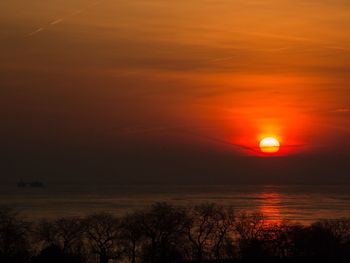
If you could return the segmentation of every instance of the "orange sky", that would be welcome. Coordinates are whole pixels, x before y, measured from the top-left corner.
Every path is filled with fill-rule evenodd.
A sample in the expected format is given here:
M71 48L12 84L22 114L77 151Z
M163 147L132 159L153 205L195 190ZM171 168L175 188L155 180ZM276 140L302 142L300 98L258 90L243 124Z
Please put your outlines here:
M154 0L70 0L34 1L2 0L0 4L0 32L1 116L3 120L3 138L25 142L38 140L44 143L117 144L119 139L153 137L171 141L188 141L194 144L212 144L215 148L227 147L220 140L243 146L232 146L232 150L243 155L256 155L256 152L244 149L257 147L260 137L274 135L282 141L282 154L291 154L345 150L349 148L350 118L350 3L346 0L319 1L311 0L185 0L172 1Z

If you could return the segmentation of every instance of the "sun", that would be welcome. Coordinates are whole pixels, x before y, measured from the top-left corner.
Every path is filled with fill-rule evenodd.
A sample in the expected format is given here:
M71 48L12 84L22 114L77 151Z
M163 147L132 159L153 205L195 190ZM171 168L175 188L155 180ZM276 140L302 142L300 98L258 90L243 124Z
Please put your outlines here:
M280 149L280 144L278 140L276 138L272 137L266 137L261 140L259 145L261 152L266 153L277 153Z

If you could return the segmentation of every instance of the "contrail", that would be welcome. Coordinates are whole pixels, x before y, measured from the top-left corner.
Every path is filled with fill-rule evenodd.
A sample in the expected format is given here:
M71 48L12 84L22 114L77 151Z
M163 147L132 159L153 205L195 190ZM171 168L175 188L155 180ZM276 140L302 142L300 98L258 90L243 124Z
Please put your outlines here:
M39 28L29 34L29 36L31 36L36 34L44 30L44 28L42 27L40 28Z
M58 19L54 21L51 22L50 25L54 25L59 23L63 21L64 19L65 18L62 18Z
M194 130L192 126L185 125L171 126L162 125L154 127L146 127L136 125L138 126L128 126L120 128L116 133L117 136L124 136L128 134L151 134L155 132L174 132L179 134L185 134L219 144L229 146L235 149L243 150L248 151L255 154L260 153L260 149L258 146L254 147L251 147L240 144L234 143L230 141L211 136L205 135L199 132ZM305 144L297 144L293 145L283 144L280 148L296 148L308 146ZM322 147L320 144L318 147Z
M260 153L259 147L250 147L235 143L222 139L206 135L197 132L185 125L183 126L175 126L171 127L167 126L151 127L149 128L136 126L132 127L126 127L121 130L121 135L130 134L149 133L167 131L185 134L195 137L207 140L218 144L225 145L238 149L247 151L255 153ZM290 148L301 147L305 145L282 145L283 148Z
M28 36L32 36L37 34L45 30L49 29L49 28L58 24L62 22L67 19L82 13L86 11L86 10L99 4L105 0L99 0L91 3L85 7L78 10L74 11L67 15L56 19L50 22L47 26L43 26L39 28L28 34Z
M209 141L215 142L221 144L228 145L233 147L238 148L245 150L257 152L255 148L242 145L233 143L229 141L221 139L214 137L209 136L198 133L192 130L184 129L177 129L180 133L184 133L197 137L205 139Z

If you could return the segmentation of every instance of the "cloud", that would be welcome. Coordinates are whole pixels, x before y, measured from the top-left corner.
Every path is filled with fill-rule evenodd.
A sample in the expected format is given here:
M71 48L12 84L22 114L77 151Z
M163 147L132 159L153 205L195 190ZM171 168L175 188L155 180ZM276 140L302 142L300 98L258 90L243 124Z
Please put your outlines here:
M350 108L339 108L332 111L334 113L350 113Z

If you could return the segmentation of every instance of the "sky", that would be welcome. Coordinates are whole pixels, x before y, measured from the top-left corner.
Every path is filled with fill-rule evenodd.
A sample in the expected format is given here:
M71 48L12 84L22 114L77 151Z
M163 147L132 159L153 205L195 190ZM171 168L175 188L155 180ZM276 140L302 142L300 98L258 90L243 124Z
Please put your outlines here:
M350 129L350 3L346 0L183 0L172 1L152 0L55 0L47 1L1 0L0 5L0 139L2 162L0 176L3 180L14 181L23 178L59 181L74 181L91 180L139 183L175 182L182 183L258 183L262 182L329 183L350 182L348 163L350 159L349 141ZM259 140L267 136L276 136L282 145L279 154L265 157L258 149Z

